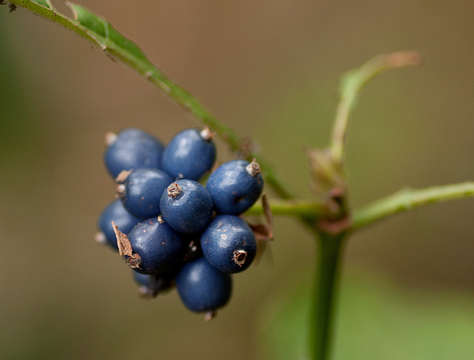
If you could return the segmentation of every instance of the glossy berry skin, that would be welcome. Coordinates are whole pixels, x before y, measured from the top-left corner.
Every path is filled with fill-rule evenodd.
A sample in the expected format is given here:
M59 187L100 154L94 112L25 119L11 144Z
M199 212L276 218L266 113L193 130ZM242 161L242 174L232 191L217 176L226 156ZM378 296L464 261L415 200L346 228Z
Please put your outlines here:
M142 286L147 287L151 287L151 285L154 279L154 276L149 274L143 274L136 271L132 270L133 276L133 278L136 284Z
M230 275L221 272L213 267L203 258L198 259L185 265L178 274L176 280L177 289L181 299L185 306L192 311L197 312L206 312L213 311L227 304L232 292L232 280Z
M184 178L194 180L198 180L208 171L212 168L216 158L216 149L215 145L211 139L206 140L198 129L187 129L177 134L166 147L163 153L162 162L163 169L172 176L176 178Z
M180 237L169 225L164 222L160 222L157 218L151 218L137 224L129 233L128 238L134 254L138 254L140 258L136 267L129 264L136 271L147 274L160 274L172 272L182 259L185 249L185 244Z
M111 176L115 179L122 170L130 170L144 168L160 168L163 149L164 148L160 141L151 135L137 129L130 128L121 131L114 140L107 148L104 155L104 162Z
M160 199L163 192L173 180L170 176L163 171L156 169L139 169L131 172L126 179L124 183L118 186L118 193L125 207L129 212L138 217L144 219L155 217L160 214Z
M213 266L220 271L227 273L235 273L240 272L248 268L252 262L256 254L256 241L252 231L245 221L236 216L230 215L218 215L210 224L201 237L201 245L204 257Z
M162 216L171 227L178 232L185 234L194 234L203 231L211 219L213 210L213 203L211 197L205 187L193 180L182 179L172 183L167 190L163 192L160 203L160 207Z
M249 162L242 160L233 160L223 164L214 171L209 178L206 187L212 197L216 209L218 213L235 215L239 215L248 209L256 202L263 190L263 179L260 173L251 176L248 170Z
M128 234L137 223L140 222L140 219L134 216L127 211L124 207L121 201L117 199L110 204L105 208L100 216L98 223L98 227L104 235L107 244L118 251L116 237L114 231L112 227L112 220L121 232Z

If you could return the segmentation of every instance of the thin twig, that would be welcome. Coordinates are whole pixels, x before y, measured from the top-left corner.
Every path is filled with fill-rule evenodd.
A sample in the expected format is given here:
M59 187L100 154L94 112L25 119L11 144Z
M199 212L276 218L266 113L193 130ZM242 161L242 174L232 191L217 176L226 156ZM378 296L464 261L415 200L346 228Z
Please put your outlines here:
M346 131L348 124L350 114L356 103L357 97L360 91L367 82L377 75L387 70L408 66L421 64L421 60L420 56L417 52L411 51L401 51L375 57L364 64L362 66L347 73L342 79L340 91L340 101L338 105L332 136L332 141L330 147L332 157L337 164L342 164Z
M367 226L375 222L396 214L414 209L421 206L433 203L455 199L474 197L474 182L466 182L458 184L433 187L417 190L402 190L388 197L379 200L354 213L353 219L352 230L357 230Z

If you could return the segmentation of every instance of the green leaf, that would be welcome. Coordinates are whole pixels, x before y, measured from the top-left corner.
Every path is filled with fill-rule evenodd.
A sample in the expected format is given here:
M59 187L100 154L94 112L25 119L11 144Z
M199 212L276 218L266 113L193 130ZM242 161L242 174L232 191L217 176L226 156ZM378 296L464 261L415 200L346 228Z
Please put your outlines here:
M51 3L49 0L33 0L31 1L47 8L52 10L53 8L52 4Z
M122 35L114 28L111 25L108 21L94 14L85 8L79 5L71 3L67 3L73 12L75 20L82 26L88 30L90 35L97 39L104 48L112 44L139 59L146 62L151 66L151 64L142 51L136 44Z
M383 281L365 280L345 281L339 296L340 300L336 311L336 330L334 338L332 360L372 360L386 359L395 360L418 359L437 360L466 359L471 358L474 353L474 342L471 337L474 332L474 303L472 298L464 298L449 294L410 293L406 291L402 292ZM274 360L293 359L307 359L309 314L310 290L301 288L291 297L269 309L264 317L264 330L260 333L265 334L262 349L266 358Z

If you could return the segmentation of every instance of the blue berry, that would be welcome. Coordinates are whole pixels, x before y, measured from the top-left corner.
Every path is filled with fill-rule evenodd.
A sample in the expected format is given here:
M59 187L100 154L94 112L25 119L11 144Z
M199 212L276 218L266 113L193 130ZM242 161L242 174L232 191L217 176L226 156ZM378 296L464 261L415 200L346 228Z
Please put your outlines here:
M121 171L144 168L160 168L163 149L163 145L154 137L140 130L131 128L123 130L117 135L111 133L107 134L106 141L108 145L104 155L105 164L112 177L116 178Z
M123 183L118 185L117 192L121 199L125 207L129 212L138 217L144 219L155 217L160 214L160 199L163 192L173 180L169 175L162 171L157 169L139 169L133 171L128 175Z
M176 286L181 299L185 306L192 311L197 312L212 312L226 305L231 295L232 287L232 280L230 275L220 272L209 264L204 258L200 258L183 266L176 279Z
M177 134L166 147L163 153L162 163L163 169L171 175L177 178L183 178L195 180L199 180L204 174L212 168L216 158L216 149L212 139L212 134L208 128L201 131L194 129L187 129Z
M236 216L230 215L218 215L211 223L201 237L201 243L203 254L207 261L218 270L227 273L235 273L240 272L248 268L254 259L256 252L256 241L252 231L245 221Z
M138 285L146 287L151 287L151 284L154 279L154 275L140 273L134 270L132 270L134 280Z
M211 197L205 187L193 180L182 179L175 182L168 186L167 190L163 193L160 202L160 208L163 217L170 226L175 230L181 233L188 234L198 233L204 230L211 219L213 211L213 203Z
M163 275L145 274L132 270L134 280L139 287L139 291L141 296L148 297L156 297L158 294L168 290L173 286L173 277L167 274Z
M117 251L117 240L111 223L114 222L120 231L127 235L132 229L140 220L140 219L129 213L123 206L122 202L117 199L110 204L105 208L100 216L98 223L98 227L101 232L96 235L96 240L103 243L106 243Z
M177 233L159 217L148 219L139 223L130 231L128 238L133 254L124 254L130 267L142 273L149 274L160 274L172 272L181 261L185 251L185 244Z
M215 207L218 213L236 215L241 214L253 205L259 197L263 189L263 179L260 173L260 167L255 161L249 162L242 160L235 160L224 163L211 174L208 180L206 187L210 194L214 202Z

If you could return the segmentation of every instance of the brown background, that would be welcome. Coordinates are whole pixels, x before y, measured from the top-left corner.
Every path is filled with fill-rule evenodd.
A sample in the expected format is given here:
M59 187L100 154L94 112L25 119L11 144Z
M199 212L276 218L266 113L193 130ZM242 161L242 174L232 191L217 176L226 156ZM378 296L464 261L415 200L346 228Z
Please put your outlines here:
M177 130L199 124L131 70L112 62L76 36L21 9L10 15L0 7L1 64L0 71L1 172L0 233L2 252L0 264L0 348L8 359L94 359L159 358L163 359L256 358L261 309L300 280L300 273L312 272L314 247L311 237L291 220L278 219L273 253L249 271L236 277L233 301L213 322L205 323L185 310L174 293L147 304L138 299L128 269L113 253L92 242L97 216L113 195L113 186L102 165L103 136L106 131L132 126L149 130L167 142ZM405 186L418 187L474 179L473 163L474 25L471 1L280 1L84 1L80 2L110 20L120 31L139 43L152 60L201 100L215 114L242 135L255 138L261 151L273 161L288 184L305 198L311 196L304 148L326 145L335 107L339 75L378 53L415 48L423 54L425 66L385 74L365 89L351 123L348 144L348 172L355 207ZM473 295L474 287L473 201L466 200L421 209L385 222L355 236L347 249L344 273L375 273L393 279L401 289L427 289L438 292L459 291ZM221 161L230 157L221 145Z

